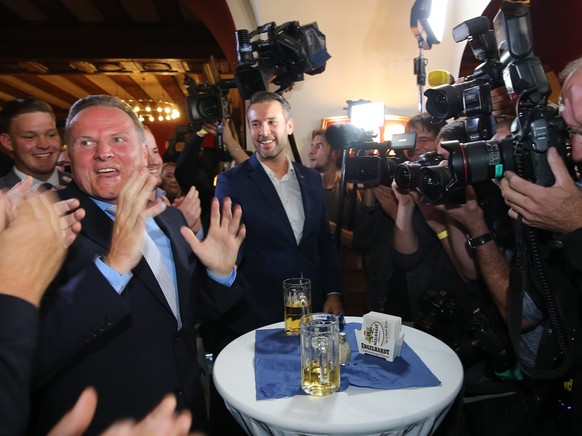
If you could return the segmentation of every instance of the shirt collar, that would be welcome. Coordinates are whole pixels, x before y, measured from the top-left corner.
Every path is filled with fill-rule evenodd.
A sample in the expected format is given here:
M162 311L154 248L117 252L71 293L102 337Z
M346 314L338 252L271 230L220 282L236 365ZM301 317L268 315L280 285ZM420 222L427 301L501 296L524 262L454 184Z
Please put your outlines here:
M28 177L32 177L33 182L32 184L32 188L35 188L44 183L49 183L55 187L58 187L60 184L58 170L55 168L53 172L49 178L45 181L39 180L22 172L15 167L13 167L14 172L21 180L25 180Z
M295 169L290 158L286 153L285 155L288 165L288 169L287 173L279 180L282 180L292 175L296 175ZM256 160L261 164L261 165L269 177L273 180L277 180L277 179L273 170L272 170L265 164L259 159Z

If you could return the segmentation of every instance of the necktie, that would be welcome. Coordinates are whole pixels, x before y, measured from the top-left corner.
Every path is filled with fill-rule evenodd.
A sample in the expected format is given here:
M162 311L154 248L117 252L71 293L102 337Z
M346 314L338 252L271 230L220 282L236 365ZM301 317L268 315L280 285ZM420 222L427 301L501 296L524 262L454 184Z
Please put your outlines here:
M47 182L40 184L37 189L38 192L44 192L53 190L54 186L50 183Z
M182 323L178 306L177 295L175 287L169 271L164 261L160 251L153 240L147 232L144 234L144 243L143 254L145 259L153 273L163 293L165 298L177 321L178 326L178 330L182 327ZM112 206L106 209L114 215L116 211L116 206Z

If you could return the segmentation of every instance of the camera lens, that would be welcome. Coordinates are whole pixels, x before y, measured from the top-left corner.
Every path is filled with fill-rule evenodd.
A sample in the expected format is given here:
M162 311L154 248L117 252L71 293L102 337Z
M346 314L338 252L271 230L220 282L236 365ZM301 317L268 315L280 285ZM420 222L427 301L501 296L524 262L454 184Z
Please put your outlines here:
M513 142L511 138L507 138L499 141L481 141L462 144L450 148L451 154L449 158L449 162L456 179L465 185L488 180L501 178L505 170L513 170L514 165L513 156Z
M421 167L421 165L417 163L402 163L397 166L395 173L394 179L396 183L399 188L405 190L409 190L415 188L417 185L418 172Z
M438 165L423 167L419 170L419 181L418 186L423 196L423 201L430 204L444 202L447 192L446 187L451 180L451 174L448 167Z

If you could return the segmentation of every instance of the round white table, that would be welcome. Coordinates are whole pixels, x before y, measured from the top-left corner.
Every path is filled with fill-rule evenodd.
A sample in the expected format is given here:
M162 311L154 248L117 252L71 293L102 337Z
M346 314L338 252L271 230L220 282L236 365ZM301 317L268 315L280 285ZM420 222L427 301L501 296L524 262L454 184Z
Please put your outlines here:
M405 341L441 382L440 386L433 387L384 390L349 386L347 390L324 397L316 397L305 395L257 401L255 391L254 357L255 331L249 332L229 344L218 356L213 367L214 382L227 407L241 426L251 435L430 435L438 427L461 388L463 377L463 368L457 355L441 341L419 330L404 325ZM362 322L360 317L346 317L346 322ZM283 322L262 328L283 328Z

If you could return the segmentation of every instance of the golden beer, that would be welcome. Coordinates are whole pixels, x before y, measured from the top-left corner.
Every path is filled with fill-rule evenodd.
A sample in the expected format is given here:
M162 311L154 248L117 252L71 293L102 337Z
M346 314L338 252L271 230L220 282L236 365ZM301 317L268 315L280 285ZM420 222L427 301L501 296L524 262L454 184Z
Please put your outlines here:
M312 396L326 396L338 391L340 384L339 334L339 327L337 317L327 313L312 313L301 317L300 324L301 366L301 389Z
M300 321L301 316L311 313L311 283L309 279L303 278L290 278L283 281L283 295L284 315L285 333L288 335L298 335L300 328Z
M301 301L292 301L286 303L284 309L285 331L287 335L299 335L300 320L301 316L311 312L311 304L304 305Z
M302 370L302 376L301 387L308 394L316 396L326 396L338 391L340 384L340 368L337 362L324 361L322 367L319 361L309 361L304 364Z

